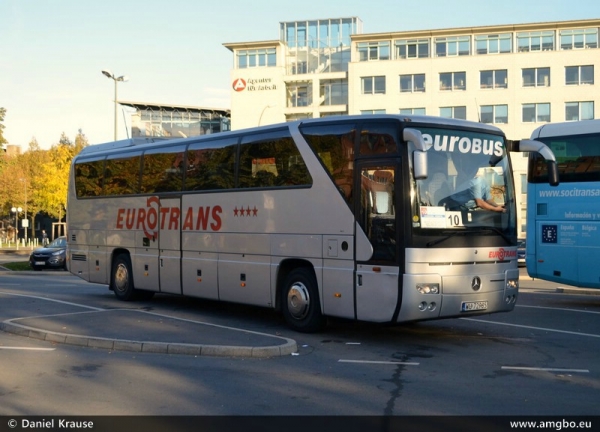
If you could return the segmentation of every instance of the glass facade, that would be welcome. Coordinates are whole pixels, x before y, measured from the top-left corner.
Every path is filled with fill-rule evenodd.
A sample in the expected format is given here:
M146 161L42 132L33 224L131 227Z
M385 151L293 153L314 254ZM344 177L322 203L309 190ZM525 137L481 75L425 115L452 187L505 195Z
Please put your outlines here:
M350 60L351 35L362 32L362 22L357 17L347 18L286 22L280 23L280 40L287 46L286 61L286 71L288 75L292 75L312 73L335 72L347 71ZM385 48L375 48L376 55L383 55ZM389 46L387 50L389 58Z
M182 138L216 133L230 130L230 110L207 109L201 108L155 105L120 102L121 105L128 106L137 110L132 114L131 137L178 137Z

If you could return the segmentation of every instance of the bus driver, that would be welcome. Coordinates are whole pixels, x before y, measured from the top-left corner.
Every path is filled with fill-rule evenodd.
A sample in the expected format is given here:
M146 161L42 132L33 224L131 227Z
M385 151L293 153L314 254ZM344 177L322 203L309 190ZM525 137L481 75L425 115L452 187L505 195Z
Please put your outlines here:
M507 212L503 205L497 204L492 198L490 186L484 177L480 169L474 178L463 185L465 188L449 197L451 201L470 210L482 209L485 210L499 212Z

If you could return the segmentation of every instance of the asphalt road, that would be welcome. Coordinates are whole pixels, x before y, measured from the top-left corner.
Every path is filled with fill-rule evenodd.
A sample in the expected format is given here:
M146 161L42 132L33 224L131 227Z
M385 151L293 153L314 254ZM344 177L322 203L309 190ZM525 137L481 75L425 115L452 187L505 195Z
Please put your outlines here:
M65 273L45 272L29 275L0 274L0 321L87 310L148 312L181 320L220 326L293 340L298 346L296 352L264 358L157 353L79 346L0 332L0 415L176 415L227 416L231 415L368 416L596 416L600 382L600 296L557 290L554 284L523 278L517 308L511 313L419 323L392 327L332 319L324 333L306 335L291 332L277 313L266 309L158 295L152 301L121 303L105 287L87 283ZM120 322L112 322L108 314L104 327L119 330ZM158 324L138 330L149 339Z

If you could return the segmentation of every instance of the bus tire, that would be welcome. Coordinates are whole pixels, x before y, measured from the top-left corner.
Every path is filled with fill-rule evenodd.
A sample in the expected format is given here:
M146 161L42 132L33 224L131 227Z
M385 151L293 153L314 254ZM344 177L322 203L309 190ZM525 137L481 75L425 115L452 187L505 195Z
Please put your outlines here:
M308 333L316 332L322 329L325 323L325 319L322 314L320 305L316 279L313 270L306 268L297 268L290 272L286 278L283 286L282 305L282 309L284 317L288 325L294 330L299 332Z
M131 301L135 299L135 291L133 281L133 277L130 257L125 254L120 254L114 260L111 273L111 288L118 299L124 301Z

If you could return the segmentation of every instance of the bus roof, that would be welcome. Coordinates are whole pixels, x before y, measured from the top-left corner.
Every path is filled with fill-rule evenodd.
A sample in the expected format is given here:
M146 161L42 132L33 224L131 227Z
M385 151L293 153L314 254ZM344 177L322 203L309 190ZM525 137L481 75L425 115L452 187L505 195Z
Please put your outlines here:
M550 123L539 127L532 132L531 139L568 135L582 135L596 132L600 132L600 119L588 120L554 123Z
M253 133L285 127L295 123L299 125L305 124L329 122L337 120L349 121L361 121L384 120L396 119L410 125L410 123L429 124L433 126L445 126L467 128L477 128L492 133L499 134L503 134L502 130L494 126L487 124L464 120L432 116L420 115L382 114L376 114L374 115L347 115L333 116L321 118L310 118L297 120L293 122L287 122L230 131L221 132L217 134L203 135L184 138L172 137L139 137L87 146L78 154L78 158L97 153L115 151L127 148L132 149L135 147L168 142L169 144L177 142L186 143L200 138L204 139L224 137L247 133Z

